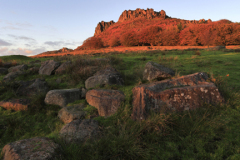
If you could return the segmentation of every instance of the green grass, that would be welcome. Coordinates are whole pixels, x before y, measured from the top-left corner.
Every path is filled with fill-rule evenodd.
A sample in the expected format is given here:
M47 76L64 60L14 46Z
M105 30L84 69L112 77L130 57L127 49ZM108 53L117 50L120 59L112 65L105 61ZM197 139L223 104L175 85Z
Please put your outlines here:
M153 51L146 53L110 54L98 56L70 56L54 58L56 60L62 61L71 60L78 60L82 58L110 58L113 66L121 72L125 81L125 86L106 86L102 88L122 90L126 97L124 103L117 113L107 118L99 117L93 118L98 121L103 131L101 139L95 140L90 140L84 143L76 145L75 144L67 145L58 137L58 133L64 124L57 118L57 113L62 108L52 105L46 105L43 103L44 95L33 97L33 110L17 112L5 110L0 107L0 153L5 144L18 140L39 136L49 137L62 146L63 159L76 160L80 157L83 159L167 159L221 159L234 160L240 158L240 92L240 85L239 81L240 77L240 53L234 52L212 51L205 51L201 50L200 54L195 51ZM145 64L149 61L153 61L164 65L170 67L176 71L176 76L186 75L197 72L207 72L211 78L212 78L225 98L227 103L221 106L214 106L207 104L203 107L197 110L165 115L161 114L157 115L153 113L149 119L141 122L136 122L130 119L132 107L132 88L137 85L150 82L143 81L142 76ZM45 78L51 89L80 87L84 86L84 81L87 77L78 77L79 75L86 76L87 74L74 72L63 75L45 76L41 76L37 74L33 75L28 74L17 79L20 80L30 80L36 78ZM7 99L15 95L12 84L4 85L0 84L0 100ZM88 112L86 118L90 115L96 114L96 109L88 104L84 110ZM59 84L55 83L57 78L61 78L63 82ZM77 81L73 82L68 79L74 75ZM81 100L72 104L81 102L86 104L86 100ZM38 59L31 59L32 62ZM1 81L4 76L0 76ZM8 61L13 60L9 57ZM46 60L42 57L41 61Z
M31 58L26 56L20 55L12 55L8 56L0 56L0 60L1 58L2 60L7 62L8 61L16 60L17 61L27 61L33 59Z

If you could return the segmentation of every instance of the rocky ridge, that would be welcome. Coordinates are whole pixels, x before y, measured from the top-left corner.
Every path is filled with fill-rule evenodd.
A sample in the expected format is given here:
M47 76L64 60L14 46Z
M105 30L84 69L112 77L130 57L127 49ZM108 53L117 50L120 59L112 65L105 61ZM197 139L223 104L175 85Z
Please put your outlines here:
M120 16L118 22L122 22L128 20L130 20L138 18L145 18L149 19L158 18L162 18L164 19L169 17L167 16L165 11L163 10L162 10L159 12L157 12L152 9L147 8L147 10L142 9L138 8L135 10L130 10L126 11L128 10L123 11L123 12Z
M99 34L107 29L112 25L116 23L113 21L108 22L102 21L101 22L100 21L95 29L95 33L94 36L98 35Z

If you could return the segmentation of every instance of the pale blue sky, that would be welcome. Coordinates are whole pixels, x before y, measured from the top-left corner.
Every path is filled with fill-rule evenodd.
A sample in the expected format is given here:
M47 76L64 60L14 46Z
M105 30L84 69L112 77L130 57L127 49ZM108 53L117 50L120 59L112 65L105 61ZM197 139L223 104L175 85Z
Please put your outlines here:
M56 50L65 47L73 49L77 48L86 38L93 36L97 23L103 20L106 21L114 20L116 22L123 11L126 10L139 8L143 9L152 8L156 11L165 10L168 16L189 20L210 19L214 21L222 19L228 19L234 22L240 22L240 0L204 0L200 1L188 0L125 0L118 1L110 0L0 0L0 56L12 54L33 55L49 50Z

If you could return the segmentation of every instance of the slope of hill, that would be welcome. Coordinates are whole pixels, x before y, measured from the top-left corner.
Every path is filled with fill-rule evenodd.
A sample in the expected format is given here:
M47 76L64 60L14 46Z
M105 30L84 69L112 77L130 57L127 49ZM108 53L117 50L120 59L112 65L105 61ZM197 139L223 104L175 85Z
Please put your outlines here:
M135 46L179 46L177 49L181 48L180 46L213 46L220 45L227 46L240 45L240 23L234 23L230 21L225 19L217 21L212 22L212 19L204 20L206 19L194 20L187 20L169 17L164 10L157 12L152 9L137 9L135 10L131 10L125 11L120 15L119 20L115 23L114 21L106 22L103 21L99 22L95 30L95 33L93 37L90 37L84 41L82 45L78 47L74 50L65 49L61 49L56 51L51 51L42 53L41 56L46 55L46 56L50 55L82 54L87 54L84 52L81 51L92 50L103 48L113 47L120 46L128 47Z
M240 45L240 23L233 23L228 20L221 20L213 22L210 19L206 20L202 19L197 21L195 20L185 20L176 18L172 18L166 15L166 12L162 10L161 12L156 12L152 9L142 10L144 9L138 9L134 11L124 11L117 22L112 24L106 29L100 32L98 27L96 28L95 33L95 37L98 37L103 43L104 47L121 45L128 46L137 46L141 45L152 46L168 46L187 45L191 46L226 45Z

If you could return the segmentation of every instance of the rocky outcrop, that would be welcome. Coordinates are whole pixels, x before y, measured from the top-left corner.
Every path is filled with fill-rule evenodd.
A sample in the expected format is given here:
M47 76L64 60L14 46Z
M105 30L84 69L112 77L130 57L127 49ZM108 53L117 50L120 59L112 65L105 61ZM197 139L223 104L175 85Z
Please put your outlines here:
M171 69L157 63L153 62L149 61L151 62L148 62L145 66L143 75L143 79L146 80L150 81L156 79L160 80L164 79L169 78L175 75L175 72Z
M35 66L30 68L29 67L29 72L32 74L38 74L40 67Z
M44 52L39 54L40 55L44 55L55 54L68 53L73 51L74 50L63 47L62 49L51 51Z
M67 107L65 106L69 103L71 103L75 101L80 99L81 95L81 93L80 89L60 89L56 90L50 90L46 95L45 100L44 100L46 104L60 105L58 106L62 107Z
M23 81L17 82L19 86L16 92L17 95L22 96L33 96L41 94L43 94L49 91L49 88L47 82L43 79L41 79L37 78L37 79L29 81L21 82Z
M217 50L221 50L226 49L226 46L214 46L216 47L207 48L206 50L210 51Z
M149 19L158 18L162 18L164 19L169 17L167 16L165 11L163 10L162 10L159 12L154 11L153 9L148 9L150 8L146 9L148 10L140 9L139 8L135 10L128 10L128 11L126 10L123 12L119 18L118 22L120 22L128 20L132 20L138 18L145 18Z
M59 134L62 139L65 140L66 143L80 143L85 141L88 139L98 138L97 137L100 132L98 123L96 120L90 119L86 119L82 120L78 119L79 120L75 120L67 124L61 129Z
M112 25L116 23L113 21L107 22L101 21L101 23L100 21L95 29L95 33L94 36L98 35L99 34L110 27Z
M4 82L8 82L12 81L20 75L24 74L24 72L20 71L22 72L11 72L4 76L3 79Z
M61 63L59 62L57 62L53 60L51 60L43 62L39 70L39 74L42 75L52 75L54 74L56 69L60 66Z
M124 83L122 77L118 71L117 73L117 70L111 67L109 67L107 68L99 71L94 74L94 76L90 77L85 81L85 85L86 89L93 88L97 86L114 85L114 84L119 85L123 85Z
M75 104L77 105L69 106L65 107L61 109L58 113L58 117L61 118L59 119L65 123L69 123L73 121L73 120L80 119L84 119L86 114L87 113L83 110L85 106L84 104Z
M9 67L16 66L10 62L5 62L7 63L3 63L2 66L5 68L11 68Z
M72 62L70 61L68 61L63 63L56 69L55 74L62 74L66 73L67 69L71 66Z
M13 110L18 111L23 110L27 110L30 104L30 100L28 99L11 99L13 100L4 101L0 101L0 106L8 110Z
M22 65L20 65L9 68L8 70L9 74L11 72L17 72L26 71L28 68L28 66L24 64Z
M112 90L95 89L87 92L86 97L87 102L92 106L96 107L98 109L98 113L100 116L104 116L107 117L117 112L118 109L121 105L125 98L124 93L120 92L122 91Z
M47 160L56 158L56 157L59 153L56 151L60 149L60 146L50 139L45 137L34 137L36 138L26 139L25 139L10 143L4 146L2 150L4 160Z
M206 81L208 76L204 73L196 73L193 74L174 79L159 81L154 83L137 86L132 90L133 94L133 109L132 118L140 120L142 119L146 119L149 115L151 111L158 113L169 111L182 111L201 107L204 103L217 104L225 101L219 92L217 87L212 83Z

